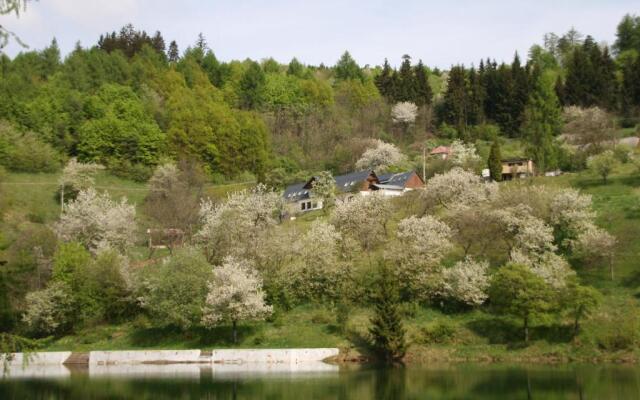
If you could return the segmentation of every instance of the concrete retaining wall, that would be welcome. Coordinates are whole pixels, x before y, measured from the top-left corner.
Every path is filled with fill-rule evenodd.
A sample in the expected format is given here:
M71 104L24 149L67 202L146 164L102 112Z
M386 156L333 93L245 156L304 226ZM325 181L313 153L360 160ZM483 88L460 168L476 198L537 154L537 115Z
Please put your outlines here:
M208 358L202 361L200 357L201 350L150 350L146 351L94 351L90 352L89 361L89 365L104 365L127 364L160 363L190 363L207 362Z
M316 349L228 349L214 350L212 356L212 363L238 364L251 363L282 363L293 364L307 362L321 361L330 357L337 356L340 351L336 348L318 348Z
M24 353L13 353L12 359L9 363L10 366L21 366L25 364L34 365L62 365L65 360L71 355L71 352L34 352L28 354L26 361ZM2 357L0 358L3 362Z
M224 349L203 353L199 350L155 350L133 351L93 351L89 353L88 362L90 366L149 364L174 364L203 363L226 364L297 364L315 362L319 362L330 357L337 356L340 351L336 348L318 348L316 349ZM41 365L61 365L73 354L69 352L38 352L29 354L27 364L34 366ZM24 364L24 355L16 352L9 366L20 366Z

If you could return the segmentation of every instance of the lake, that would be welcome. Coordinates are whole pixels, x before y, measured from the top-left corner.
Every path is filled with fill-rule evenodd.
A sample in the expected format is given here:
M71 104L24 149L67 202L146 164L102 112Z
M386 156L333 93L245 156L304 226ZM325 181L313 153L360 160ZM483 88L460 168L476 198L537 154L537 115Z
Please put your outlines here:
M257 399L507 399L640 399L640 368L635 366L603 365L576 365L554 366L537 365L515 366L474 364L470 365L411 366L388 369L352 366L340 367L324 364L298 366L293 370L285 364L251 369L236 365L192 365L146 365L69 369L65 367L45 367L31 366L25 369L17 368L0 378L0 399Z

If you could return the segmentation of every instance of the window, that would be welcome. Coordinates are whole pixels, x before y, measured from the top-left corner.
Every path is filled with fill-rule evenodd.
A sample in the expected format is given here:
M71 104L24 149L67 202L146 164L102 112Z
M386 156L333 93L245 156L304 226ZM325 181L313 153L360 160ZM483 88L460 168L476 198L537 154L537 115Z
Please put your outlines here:
M311 204L311 203L309 200L307 203L307 209L310 209L308 210L312 209Z
M305 210L306 208L306 204L307 203L303 202L301 204L301 210Z

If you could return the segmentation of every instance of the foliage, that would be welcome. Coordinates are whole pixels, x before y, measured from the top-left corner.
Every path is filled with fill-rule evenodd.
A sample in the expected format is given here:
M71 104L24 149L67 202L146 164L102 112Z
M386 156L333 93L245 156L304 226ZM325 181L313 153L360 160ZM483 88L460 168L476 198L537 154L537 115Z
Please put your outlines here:
M141 304L143 308L147 310L153 318L155 324L159 326L173 326L183 329L199 324L202 318L207 292L207 282L211 279L212 273L211 267L204 257L198 250L191 248L184 248L177 252L159 265L150 265L143 273Z
M76 241L81 243L88 249L94 252L101 248L112 248L124 251L133 244L135 229L135 208L123 198L119 203L112 201L106 193L100 194L92 188L79 192L76 199L70 202L55 227L56 232L62 241Z
M490 177L495 181L502 181L502 157L501 153L500 146L498 139L494 139L494 140L490 150L488 161L488 168L490 173Z
M618 165L618 161L613 151L611 150L607 150L602 153L590 157L587 161L587 165L590 170L594 173L598 175L602 178L604 184L606 184L608 176L616 169Z
M405 330L398 307L399 300L395 280L386 266L381 265L377 282L375 294L373 300L374 308L374 314L370 321L369 332L371 336L371 344L374 352L380 360L386 363L391 363L401 360L404 356L406 352Z
M542 172L553 169L557 167L557 153L554 143L554 137L560 133L562 124L560 106L554 88L554 84L553 77L549 74L542 74L537 80L534 90L525 109L524 120L522 130L527 142L527 152L535 163L537 169Z
M232 322L233 326L233 335L234 343L237 343L236 323L244 321L263 319L272 313L272 307L265 303L261 280L254 268L248 261L227 257L220 266L214 267L212 280L208 284L208 290L202 316L202 324L206 327L213 327L224 321Z
M10 170L24 172L54 172L60 169L61 158L57 151L48 144L41 141L36 134L32 132L20 133L5 122L0 121L0 165Z
M467 144L459 140L454 140L450 146L450 160L453 165L461 167L467 169L472 170L479 163L480 159L479 155L477 154L475 146L472 144Z
M23 317L23 320L30 330L37 335L44 335L58 333L62 332L71 326L72 318L74 307L73 297L70 288L62 282L54 282L45 289L38 291L29 293L26 298L27 310Z
M335 202L336 192L335 181L330 171L322 171L315 177L312 183L311 193L313 197L321 199L323 203L323 209L325 212L329 209L334 206Z
M552 294L550 289L543 279L531 272L528 267L518 264L510 264L503 267L493 276L489 290L489 296L493 309L497 312L519 318L523 321L525 343L529 341L529 326L533 319L544 317L551 307Z
M574 335L578 335L580 328L580 321L589 316L599 305L602 301L602 295L599 291L592 287L587 286L583 286L574 281L568 285L566 290L562 292L561 302L568 315L573 319L573 323Z
M615 138L615 122L612 114L598 107L583 108L576 106L569 106L564 108L562 116L564 123L562 131L568 142L584 150L589 154L596 154L613 142Z

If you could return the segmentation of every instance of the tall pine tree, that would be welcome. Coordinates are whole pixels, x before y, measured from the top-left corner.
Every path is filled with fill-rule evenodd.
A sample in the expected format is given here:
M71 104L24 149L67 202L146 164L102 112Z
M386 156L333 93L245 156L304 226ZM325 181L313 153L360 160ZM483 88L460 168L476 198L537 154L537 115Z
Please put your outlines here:
M541 173L557 167L557 148L554 142L555 136L559 134L562 128L561 109L555 91L555 80L553 75L549 72L544 73L534 70L535 85L525 112L525 117L522 129L526 142L526 152L535 162L537 171Z
M500 145L497 136L494 140L490 150L488 161L488 168L490 173L490 177L495 181L502 181L502 159Z
M387 266L381 262L378 280L376 287L376 292L373 299L375 309L374 314L370 321L371 325L369 330L372 340L372 348L380 360L386 363L393 363L402 359L406 352L405 330L403 326L402 319L399 308L399 298L397 284L395 278Z
M433 94L428 79L428 75L426 69L420 59L414 70L415 76L415 83L416 85L414 102L419 106L430 105L432 101Z

